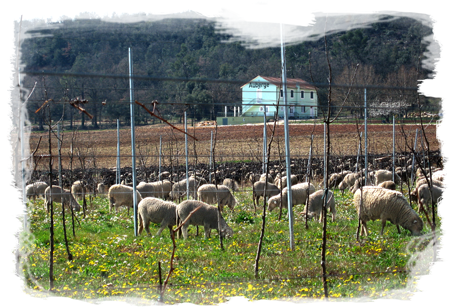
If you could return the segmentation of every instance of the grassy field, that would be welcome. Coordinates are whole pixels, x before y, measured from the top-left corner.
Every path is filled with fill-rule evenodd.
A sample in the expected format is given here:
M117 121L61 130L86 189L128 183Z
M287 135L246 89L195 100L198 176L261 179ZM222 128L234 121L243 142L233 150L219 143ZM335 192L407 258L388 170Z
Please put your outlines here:
M318 221L309 221L306 230L303 216L299 215L304 206L294 206L295 223L294 228L295 250L290 250L288 219L285 211L278 221L278 211L268 213L260 263L259 279L254 278L254 265L262 222L262 206L254 214L250 190L235 193L239 203L233 212L226 208L223 215L234 232L234 236L224 240L224 250L221 250L217 232L213 230L211 238L204 239L202 226L197 237L195 227L189 228L190 237L186 240L176 239L174 270L162 300L168 304L190 302L196 304L218 304L236 296L243 296L251 300L278 299L297 301L304 300L322 300L324 295L321 262L322 226ZM162 280L166 278L169 271L173 245L167 228L159 238L145 235L134 237L133 214L122 207L117 213L109 213L108 200L104 197L95 197L88 201L84 218L83 212L76 213L79 223L75 221L75 237L73 236L71 219L66 219L68 241L73 260L68 260L63 234L60 203L55 203L55 236L54 291L49 294L49 233L50 219L43 206L43 200L29 202L30 233L22 233L21 264L28 292L37 297L56 296L93 300L109 297L114 300L138 299L148 303L158 300L160 295L158 265L161 264ZM358 222L350 193L335 192L337 207L337 219L333 223L328 216L327 248L326 259L329 300L346 300L354 298L392 298L409 299L414 291L414 282L417 276L426 273L414 271L415 253L425 250L431 241L431 229L422 213L425 236L413 237L404 228L399 235L395 227L388 222L383 236L379 236L381 221L368 222L369 235L358 242L356 236ZM154 236L159 227L152 224L150 230Z

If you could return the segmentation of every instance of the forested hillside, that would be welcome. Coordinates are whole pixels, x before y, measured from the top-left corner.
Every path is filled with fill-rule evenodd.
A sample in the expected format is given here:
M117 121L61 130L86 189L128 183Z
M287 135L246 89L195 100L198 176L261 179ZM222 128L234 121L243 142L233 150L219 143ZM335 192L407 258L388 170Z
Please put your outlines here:
M230 35L216 30L214 21L198 19L170 19L133 23L115 23L91 19L62 21L53 27L38 27L26 33L32 37L23 41L21 46L22 62L25 66L24 71L29 72L23 82L25 88L31 89L37 80L37 87L28 104L30 120L41 127L43 123L42 113L34 114L46 99L53 99L52 112L54 119L64 118L70 120L83 118L82 126L97 128L100 121L120 119L127 124L129 117L128 47L132 48L135 80L135 99L147 104L156 99L160 102L158 108L167 118L172 117L179 119L185 110L196 119L213 119L223 110L223 106L235 106L241 102L240 86L258 75L281 77L280 48L246 49L241 42L229 43ZM357 64L359 64L356 84L415 87L419 79L430 78L433 72L420 69L426 47L424 38L432 34L432 29L413 19L405 17L386 22L375 23L369 27L331 34L321 38L286 47L287 78L300 78L318 85L327 84L330 72L325 51L328 51L333 83L348 84ZM88 122L84 115L62 103L78 97L90 101L85 107L94 118ZM136 115L136 125L148 122L149 116L139 108ZM327 91L319 92L320 104L327 104ZM44 75L29 73L42 71L56 73Z

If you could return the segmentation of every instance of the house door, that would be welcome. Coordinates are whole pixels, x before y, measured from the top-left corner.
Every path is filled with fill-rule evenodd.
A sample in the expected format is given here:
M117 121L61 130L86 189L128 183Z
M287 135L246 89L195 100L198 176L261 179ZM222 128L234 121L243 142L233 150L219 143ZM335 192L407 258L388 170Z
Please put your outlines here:
M257 94L256 100L259 105L262 101L262 91L261 89L257 89L256 95Z
M314 112L314 107L310 107L310 117L313 118L315 117Z

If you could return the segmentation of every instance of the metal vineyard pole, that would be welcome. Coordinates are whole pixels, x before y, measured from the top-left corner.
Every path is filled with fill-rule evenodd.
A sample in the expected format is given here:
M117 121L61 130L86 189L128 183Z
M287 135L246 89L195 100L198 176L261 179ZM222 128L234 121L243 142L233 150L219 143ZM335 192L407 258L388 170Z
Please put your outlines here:
M135 147L134 120L134 97L133 70L132 55L132 51L129 47L129 74L130 96L130 111L131 133L131 140L132 146L131 144L132 158L132 176L133 198L133 210L134 232L135 236L137 236L137 202L136 179Z
M414 172L415 166L415 156L414 154L416 150L417 143L418 129L416 129L415 139L414 146L412 161L411 168L411 184L413 183L414 179L414 178L415 170Z
M281 50L282 74L282 78L284 109L284 122L285 144L286 177L287 197L289 223L290 248L293 252L294 248L293 220L292 198L291 183L290 157L289 138L288 115L287 95L286 74L286 66L284 50L283 35L282 24L280 24Z
M211 184L212 178L212 166L213 150L213 131L211 131L211 135L210 150L210 159L209 164L210 166L209 181Z
M119 119L117 119L117 150L116 167L116 184L120 184L120 175L121 177L120 170L120 141L119 124Z
M395 115L393 115L393 151L392 164L393 162L392 171L392 181L395 182Z
M368 158L367 139L367 95L367 88L365 88L364 91L364 121L365 141L365 185L368 185Z
M188 145L187 126L187 113L185 110L184 115L184 126L186 134L185 135L185 147L186 165L186 191L187 201L189 198L189 177L188 170L189 172L188 159Z
M160 138L159 153L159 173L158 178L160 182L161 180L161 165L162 149L162 137L160 134Z
M267 159L267 125L266 112L266 108L264 105L264 121L263 140L263 158L262 171L264 174L267 173L267 165L266 167Z

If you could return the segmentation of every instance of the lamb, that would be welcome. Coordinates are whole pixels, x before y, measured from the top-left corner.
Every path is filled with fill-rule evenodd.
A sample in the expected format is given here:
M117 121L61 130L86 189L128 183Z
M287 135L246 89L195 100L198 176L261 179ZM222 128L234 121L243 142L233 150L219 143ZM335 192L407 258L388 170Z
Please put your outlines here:
M184 225L181 228L184 239L187 239L188 235L188 226L190 225L197 226L201 225L204 227L204 231L205 239L210 237L211 229L219 230L218 226L218 222L220 223L221 229L220 233L225 236L230 237L233 235L233 231L228 225L221 215L218 212L218 208L208 204L201 201L193 200L186 200L177 205L176 209L177 217L179 217L179 223L185 221ZM201 208L191 215L190 219L187 219L188 215L199 206L201 206ZM218 214L219 216L219 222L218 219Z
M430 188L429 190L428 184L424 184L420 186L420 187L416 189L416 194L419 206L418 207L418 211L419 213L423 211L423 205L429 206L432 203L436 204L441 197L443 193L443 188L436 186L434 186L434 182L433 180L433 185L430 194Z
M428 183L425 177L421 178L416 181L416 188L420 187L421 185L426 184ZM443 182L438 180L432 179L432 181L431 181L433 186L437 186L443 188L444 188L444 184Z
M322 215L322 211L324 194L324 190L318 190L309 196L308 213L308 217L310 215L316 219L318 218L321 223L323 219ZM335 200L333 192L330 189L327 194L328 198L327 205L326 203L326 208L330 210L332 214L332 221L335 222L336 211L335 204ZM304 209L300 214L305 216L306 212L306 205Z
M330 175L330 177L328 181L328 187L332 189L337 188L338 186L343 180L346 175L353 172L346 170L348 171L343 171L338 173L334 173Z
M375 179L375 183L373 184L377 185L381 184L383 182L388 181L393 179L393 176L392 171L381 169L379 170L377 170L374 175ZM401 180L400 181L400 177L396 174L394 176L394 182L397 184L399 184Z
M364 186L362 189L363 193L362 204L360 203L361 199L361 189L356 192L354 196L353 202L360 217L362 225L361 232L360 234L368 234L366 222L372 220L380 219L382 223L381 234L382 236L384 230L385 224L387 220L396 225L399 233L400 233L399 225L408 230L414 235L416 236L420 235L423 228L423 222L419 216L411 207L402 193L376 186ZM360 211L360 204L361 206L361 214Z
M263 173L265 174L261 174L260 177L259 181L265 181L265 180L267 176L267 182L273 184L274 184L274 180L271 174L269 173Z
M45 189L45 194L44 192L45 198L44 205L46 206L47 212L50 212L50 202L55 202L62 203L67 205L68 204L72 207L74 211L80 211L81 207L80 205L73 196L70 190L63 189L59 186L54 186L50 187L50 186Z
M150 237L151 233L149 229L149 223L152 222L158 224L160 224L160 228L156 234L158 236L160 236L163 230L167 227L170 229L176 225L176 204L172 202L162 200L158 198L152 197L148 197L141 200L138 205L138 234L140 235L144 229Z
M225 178L223 181L222 185L223 185L227 186L230 190L234 192L239 191L239 188L235 180L229 178Z
M25 189L26 193L26 196L29 200L32 196L33 200L36 200L36 197L42 196L42 198L45 194L45 190L48 186L48 184L44 182L34 182L36 183L28 184Z
M154 197L158 198L167 199L171 190L171 186L172 186L171 182L167 180L162 180L164 181L159 181L147 183L145 182L140 182L136 187L136 188L141 194L142 198L150 197Z
M218 185L216 190L216 185L212 184L202 184L198 189L198 197L200 201L210 204L214 204L217 203L221 211L223 211L223 208L226 204L232 211L237 203L235 198L228 187L224 185Z
M253 194L252 192L253 198L253 203L255 211L256 212L256 205L258 206L259 208L259 198L264 196L265 182L266 181L258 181L253 184ZM269 198L276 195L280 193L280 189L275 185L271 183L267 182L266 195L267 198ZM256 204L255 206L255 201L256 199Z
M120 184L116 184L111 186L108 192L109 206L110 212L114 206L115 212L119 206L127 206L128 210L133 207L133 188L125 185ZM136 189L136 194L137 198L136 202L138 205L142 198L140 192Z
M307 182L303 182L292 186L291 188L292 196L292 205L306 204L306 199L308 196L307 192L308 184ZM268 202L268 208L270 212L277 207L279 208L281 204L282 208L287 208L287 188L283 188L283 192L271 197ZM309 190L309 194L314 193L315 189L314 185L310 183Z

